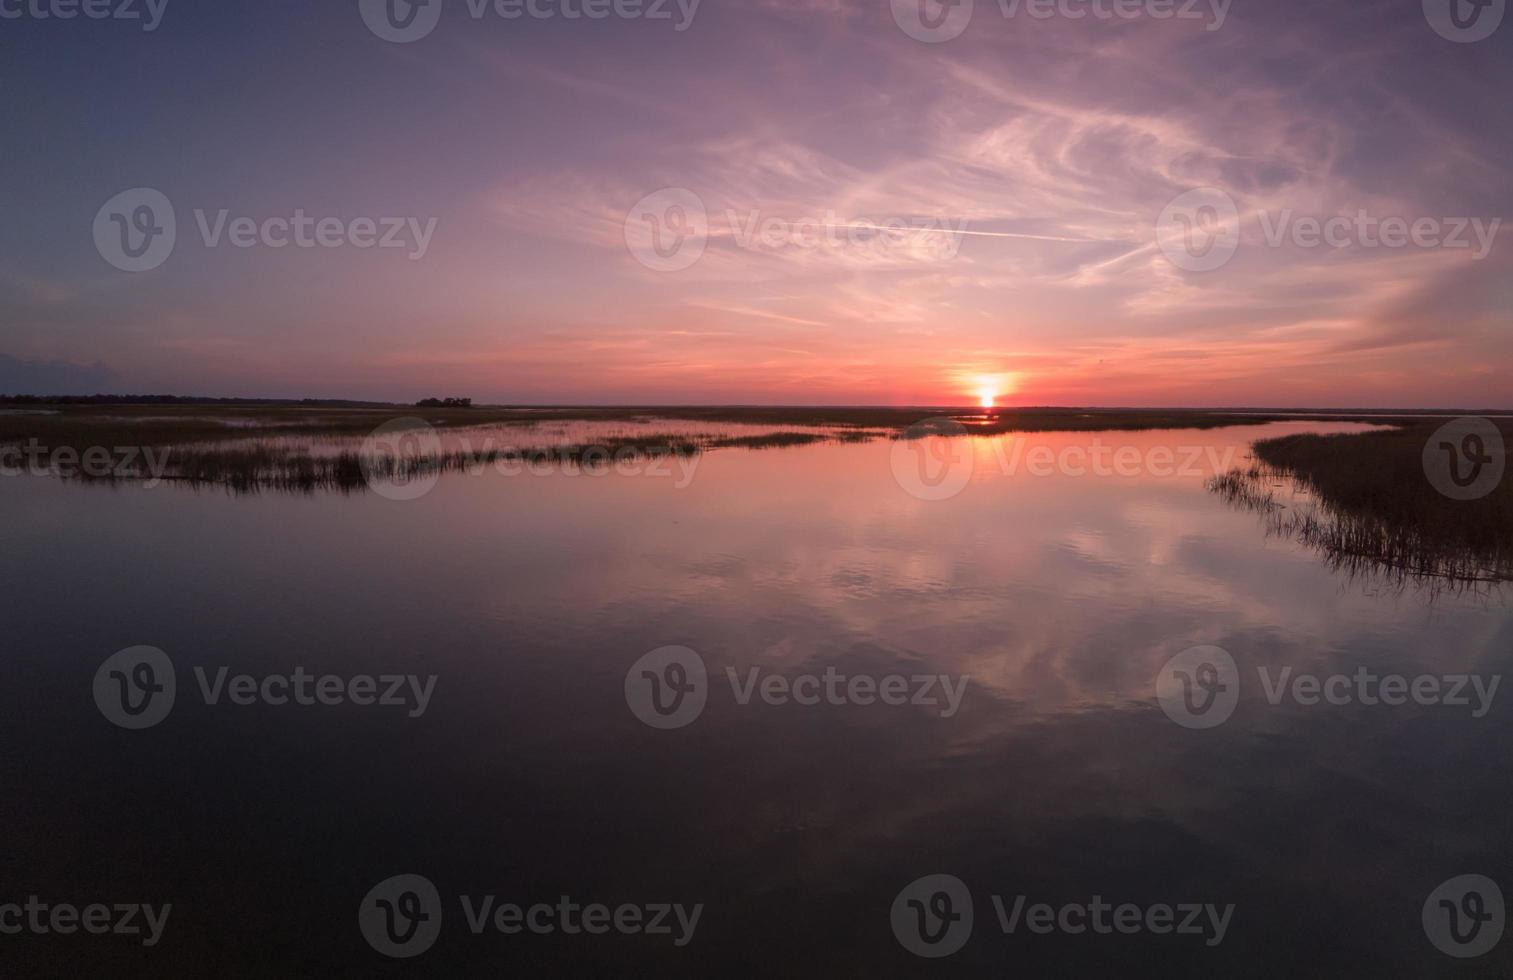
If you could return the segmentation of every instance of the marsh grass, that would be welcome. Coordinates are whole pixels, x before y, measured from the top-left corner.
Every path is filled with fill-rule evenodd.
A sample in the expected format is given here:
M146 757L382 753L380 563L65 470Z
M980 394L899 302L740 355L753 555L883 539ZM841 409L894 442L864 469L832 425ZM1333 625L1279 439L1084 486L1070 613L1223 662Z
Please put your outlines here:
M505 463L547 469L577 468L590 473L606 472L618 466L677 456L690 458L701 451L699 444L677 439L635 441L617 438L582 444L471 449L417 455L365 454L348 450L314 454L296 446L273 443L221 449L181 449L171 452L170 470L162 479L194 486L220 486L243 494L267 489L308 494L319 491L362 492L376 481L400 485L437 473L476 472Z
M1232 471L1209 480L1209 489L1232 503L1261 513L1269 534L1293 538L1319 553L1335 568L1355 576L1371 575L1400 583L1431 583L1463 590L1513 580L1513 481L1506 477L1487 496L1474 500L1453 500L1437 491L1424 472L1423 450L1437 423L1398 429L1339 435L1300 434L1259 441L1252 446L1256 461L1247 469ZM1504 440L1513 436L1505 427Z
M0 414L0 446L35 437L48 445L178 445L262 436L303 435L363 435L387 421L404 416L419 417L439 429L485 426L527 426L550 422L616 422L639 426L653 420L757 425L775 428L824 427L844 430L902 431L925 419L944 417L973 418L972 433L988 435L1014 431L1092 431L1167 428L1210 428L1311 416L1250 414L1217 411L1029 408L995 410L987 414L955 408L800 407L704 406L682 407L572 408L568 407L426 408L401 406L336 408L277 403L264 405L105 403L80 405L62 403L27 407L28 414ZM1318 418L1378 421L1388 416L1329 415Z
M600 454L689 455L716 449L772 450L827 442L856 443L919 433L909 427L926 419L948 417L963 419L968 435L980 437L1027 431L1089 431L1197 428L1256 423L1290 417L1203 411L1111 410L1034 408L991 411L942 408L687 407L653 408L317 406L288 403L132 403L27 405L28 414L0 414L0 448L34 444L47 453L66 448L81 454L92 447L151 449L168 454L162 480L245 491L258 489L359 491L365 487L361 440L380 426L402 417L418 417L434 429L443 445L423 459L365 462L382 477L382 465L453 472L551 448L563 465L590 462ZM142 459L135 464L98 477L76 470L58 474L107 483L150 478ZM467 442L484 442L484 449L472 452Z
M720 437L707 442L706 448L736 448L753 449L778 448L808 445L821 442L830 441L835 437L828 434L808 432L781 431L756 435Z

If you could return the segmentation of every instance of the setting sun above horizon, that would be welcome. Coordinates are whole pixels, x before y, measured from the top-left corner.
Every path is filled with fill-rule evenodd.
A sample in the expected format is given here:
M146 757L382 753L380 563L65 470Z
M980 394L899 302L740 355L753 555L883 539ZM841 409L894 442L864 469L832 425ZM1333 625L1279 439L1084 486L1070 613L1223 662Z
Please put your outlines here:
M1182 407L1499 407L1513 397L1506 284L1513 276L1513 176L1505 87L1510 27L1474 45L1449 42L1415 3L1305 3L1235 4L1234 17L1124 16L1167 0L1121 0L1110 20L1103 0L1061 0L1051 18L967 15L968 4L928 4L960 37L920 28L918 0L679 0L689 20L537 20L534 11L578 9L577 0L539 0L509 29L490 3L183 4L150 37L179 39L146 72L128 31L9 11L52 10L49 1L2 0L8 88L50 95L10 100L6 131L30 135L35 151L8 157L0 224L0 394L170 394L411 402L446 394L495 405L913 405ZM93 136L88 126L114 121L95 93L108 86L114 106L155 106L168 86L184 90L168 111ZM1321 87L1299 64L1332 65L1368 24L1372 43L1352 52L1349 84ZM389 147L401 119L405 149L368 156L357 181L324 127L339 119L342 146ZM385 79L398 101L354 97L351 79ZM1491 30L1493 5L1424 0L1439 18L1472 6ZM1434 124L1430 139L1403 138L1402 119ZM283 51L299 71L266 71L270 50ZM200 48L233 59L207 76ZM1192 1L1183 10L1229 10L1228 0ZM294 106L304 125L247 127L287 117ZM654 94L640 80L647 64L660 65ZM195 154L174 152L182 133L196 134ZM102 152L120 168L82 166ZM524 95L499 101L501 83Z

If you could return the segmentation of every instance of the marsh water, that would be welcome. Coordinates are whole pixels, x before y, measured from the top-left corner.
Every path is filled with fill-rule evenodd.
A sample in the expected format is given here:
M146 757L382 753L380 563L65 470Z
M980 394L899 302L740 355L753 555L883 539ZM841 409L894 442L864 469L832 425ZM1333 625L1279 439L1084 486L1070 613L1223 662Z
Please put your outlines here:
M960 440L969 468L957 493L914 483L891 441L703 452L692 470L446 473L415 500L365 494L237 494L179 486L93 485L34 476L0 480L0 593L5 596L6 651L0 697L0 877L8 898L173 905L156 946L123 935L0 935L0 954L18 973L261 976L1495 976L1513 969L1513 940L1471 960L1449 956L1426 934L1425 903L1446 880L1473 873L1513 886L1513 690L1467 704L1271 698L1268 677L1502 675L1513 652L1513 613L1500 590L1446 591L1340 572L1205 489L1205 480L1266 434L1357 429L1349 424L1288 423L1197 431L1027 434ZM222 666L232 675L436 676L426 706L207 702L196 667L213 681ZM505 904L702 905L694 929L507 931L469 920L488 895ZM98 669L117 650L158 647L175 666L178 693L162 723L131 731L104 718L92 693ZM411 960L382 956L358 925L369 890L396 875L422 875L439 893L435 943ZM1171 658L1194 647L1221 647L1237 664L1234 714L1211 728L1179 724L1157 699L1158 678ZM933 874L959 878L974 908L969 935L949 957L920 958L899 938L893 911L910 884ZM1031 905L1233 906L1223 930L1100 930L1009 924L1019 897ZM686 647L708 670L703 710L681 727L654 727L636 712L637 661L662 647ZM842 694L800 704L801 680L830 673ZM1131 449L1116 473L1087 464L1099 446ZM903 676L904 704L882 703L877 687Z

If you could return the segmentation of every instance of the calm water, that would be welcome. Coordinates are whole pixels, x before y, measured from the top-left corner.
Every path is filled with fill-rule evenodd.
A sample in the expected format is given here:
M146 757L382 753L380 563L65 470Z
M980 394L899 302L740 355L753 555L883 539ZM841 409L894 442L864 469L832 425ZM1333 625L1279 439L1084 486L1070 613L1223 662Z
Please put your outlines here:
M1478 959L1451 959L1425 934L1424 903L1444 881L1473 873L1513 886L1513 691L1499 691L1481 718L1471 705L1268 702L1261 675L1502 675L1513 652L1513 615L1501 594L1439 595L1347 579L1203 489L1214 463L1263 433L1354 429L1304 423L1198 432L1040 434L970 441L971 480L949 499L923 500L901 487L890 442L704 454L692 475L448 475L420 499L95 487L42 478L1 479L0 570L8 638L0 696L0 880L4 901L173 904L156 946L123 935L0 936L5 974L269 976L1495 976L1513 971L1513 937ZM426 707L206 702L193 668L232 674L437 675ZM468 902L634 905L703 905L692 931L668 917L672 934L472 931ZM176 669L177 696L162 723L132 732L105 719L91 691L106 657L139 644L164 650ZM769 703L758 690L743 705L728 678L825 676L864 679L946 677L960 705L854 703ZM439 893L435 944L412 960L380 956L358 924L372 888L399 874L423 875ZM1211 644L1235 660L1233 716L1211 729L1178 724L1157 699L1157 680L1174 654ZM639 658L666 645L690 649L708 669L702 712L681 728L645 725ZM1138 905L1140 932L1005 931L993 900L1009 915L1022 903ZM973 922L939 920L954 954L932 962L905 949L892 918L963 912L960 894L912 881L953 875L970 894ZM1032 470L1029 447L1090 449L1134 446L1137 476ZM1145 915L1158 904L1232 906L1224 934L1156 934Z

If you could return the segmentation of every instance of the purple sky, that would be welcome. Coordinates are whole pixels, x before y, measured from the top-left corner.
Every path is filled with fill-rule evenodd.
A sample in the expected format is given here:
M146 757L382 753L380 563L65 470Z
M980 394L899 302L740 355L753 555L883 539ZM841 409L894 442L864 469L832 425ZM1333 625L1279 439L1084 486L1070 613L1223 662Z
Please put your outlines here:
M406 399L450 393L506 402L946 403L993 394L1001 404L1414 406L1513 407L1513 244L1500 222L1513 198L1513 23L1476 42L1448 39L1450 0L1057 1L985 0L943 9L933 0L685 0L647 16L651 0L582 18L583 0L533 0L544 17L473 16L468 0L441 0L435 30L406 44L378 37L358 2L167 3L159 23L38 17L28 4L5 0L0 28L4 86L0 250L0 391L98 391ZM174 209L173 250L146 271L122 271L122 248L142 239L135 188L155 189Z

